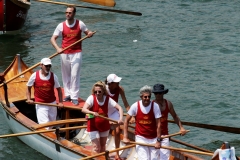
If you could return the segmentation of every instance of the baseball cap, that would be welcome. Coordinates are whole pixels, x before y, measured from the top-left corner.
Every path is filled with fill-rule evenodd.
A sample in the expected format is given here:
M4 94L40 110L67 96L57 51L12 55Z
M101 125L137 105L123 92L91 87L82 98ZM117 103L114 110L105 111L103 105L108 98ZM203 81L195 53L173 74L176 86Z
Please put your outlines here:
M51 65L52 64L50 59L48 58L44 58L41 60L41 64L46 65Z
M118 82L120 82L122 78L117 76L116 74L109 74L107 78L107 83Z

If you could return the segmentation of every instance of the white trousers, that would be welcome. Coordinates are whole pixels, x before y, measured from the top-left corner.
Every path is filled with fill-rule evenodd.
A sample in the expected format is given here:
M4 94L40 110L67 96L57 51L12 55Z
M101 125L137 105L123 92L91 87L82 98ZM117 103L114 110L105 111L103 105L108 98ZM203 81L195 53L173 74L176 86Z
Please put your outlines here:
M136 151L138 156L138 160L159 160L159 149L155 149L154 147L150 147L146 146L136 145ZM152 139L148 139L141 136L136 135L135 137L135 141L138 142L149 144L155 144L157 138Z
M61 64L62 78L64 90L65 96L70 96L72 100L73 99L78 99L79 95L80 85L80 75L82 60L82 52L77 52L79 53L69 54L61 54Z
M169 160L170 156L170 150L166 149L160 148L160 160ZM162 138L161 145L162 146L169 146L169 138L164 138L163 140ZM162 136L164 136L163 134Z
M57 107L53 107L44 105L36 104L36 110L38 122L40 124L46 123L51 121L55 121L56 120L57 112ZM45 129L50 129L53 127L48 127ZM52 104L56 104L56 101L55 101L53 102L52 103Z

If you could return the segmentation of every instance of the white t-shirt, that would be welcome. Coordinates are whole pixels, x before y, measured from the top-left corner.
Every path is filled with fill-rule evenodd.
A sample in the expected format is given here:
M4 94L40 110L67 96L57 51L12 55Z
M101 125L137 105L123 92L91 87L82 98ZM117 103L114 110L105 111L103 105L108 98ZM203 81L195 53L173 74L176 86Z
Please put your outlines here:
M117 103L111 98L109 96L108 107L108 115L110 115L116 111L118 111L115 107ZM87 98L86 103L89 104L90 108L92 108L94 100L93 99L93 95L91 95ZM106 96L102 97L104 98L104 101L103 102L99 102L97 98L97 103L101 106L103 106L106 99Z
M63 22L59 24L58 25L55 30L53 34L53 35L58 36L62 36L63 26ZM79 20L80 28L82 32L84 32L88 30L86 26L83 22ZM71 28L72 27L75 25L76 21L76 19L74 19L74 23L71 25L69 25L67 20L65 21L67 26Z
M33 86L36 78L36 72L34 72L29 79L26 85L29 86ZM41 69L39 72L39 76L41 80L49 80L50 78L51 72L49 72L49 73L46 77L41 74ZM59 84L57 76L54 74L53 73L54 77L54 83L55 81L54 86L54 88L59 88L60 86L60 84Z
M136 102L132 105L131 106L128 112L127 113L131 116L136 116L138 109L138 102ZM153 110L155 117L156 118L160 118L162 116L161 113L160 109L158 104L154 102L153 108L154 106ZM140 102L140 107L141 111L145 114L149 113L152 103L150 103L147 107L143 106L142 101L141 99Z

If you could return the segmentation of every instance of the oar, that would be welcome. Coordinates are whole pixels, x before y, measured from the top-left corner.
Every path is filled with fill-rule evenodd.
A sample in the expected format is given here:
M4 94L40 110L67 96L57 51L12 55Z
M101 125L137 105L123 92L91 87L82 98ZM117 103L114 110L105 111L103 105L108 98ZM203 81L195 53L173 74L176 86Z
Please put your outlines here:
M48 0L35 0L38 2L52 3L52 4L67 5L65 6L69 5L73 5L77 7L84 8L93 9L97 10L106 11L118 13L133 15L137 16L141 16L142 14L143 13L128 11L120 10L108 9L104 8L92 7L85 6L73 4L61 2L52 1Z
M198 151L194 150L190 150L181 148L178 148L166 146L161 146L161 148L172 150L180 151L184 152L188 152L197 154L201 154L211 156L213 156L213 153L205 152ZM154 147L154 144L148 144L137 142L130 141L131 144L133 144L145 146Z
M187 122L181 121L182 124L185 125L197 127L202 128L214 130L226 132L231 133L240 134L240 128L230 127L225 126L213 125L198 123L191 122ZM174 120L168 120L168 122L172 123L176 123L175 122Z
M201 148L197 146L195 146L191 144L189 144L185 142L172 138L170 138L170 140L176 143L178 143L186 146L189 147L199 150L205 152L214 153L211 151L207 150L203 148Z
M168 138L174 136L175 136L183 134L181 132L177 132L175 133L163 136L161 136L161 139ZM129 127L135 129L135 126L129 125L128 124ZM189 132L191 130L186 130L186 132Z
M34 102L32 103L37 104L49 106L58 107L58 105L56 104L46 103L38 102ZM83 109L78 107L68 106L64 105L63 108L65 108L75 110L81 110Z
M37 102L32 102L35 104L47 105L48 106L58 107L58 105L56 104L47 103ZM118 123L118 121L114 120L104 116L101 115L97 116L107 120L111 121L115 123ZM71 106L65 106L64 104L64 108L66 108L76 110L82 110L82 108L75 107Z
M112 7L114 7L116 4L114 0L79 0L81 1L94 4L105 6Z
M135 146L135 144L131 144L133 145L127 145L127 146L115 149L109 151L109 153L115 152L121 150L128 149L126 148L131 148ZM107 153L105 152L101 152L103 153L99 153L95 155L86 157L81 159L82 160L86 160L100 156L104 155Z
M183 134L181 132L177 132L175 133L163 136L161 136L161 139L167 138L179 135ZM186 134L188 132L190 132L190 130L186 130Z
M33 69L37 67L38 65L39 67L40 62L27 69L15 76L5 82L6 83L8 83L12 81L20 76ZM86 39L87 38L89 37L87 36L84 37L72 44L65 48L60 52L57 52L49 57L50 59L56 56L61 53L62 53L69 48L82 41ZM2 84L4 83L0 84L0 87L4 85ZM93 34L97 32L95 31L94 31Z
M118 121L114 120L104 116L99 115L98 117L100 117L107 120L111 121L115 123L118 123Z
M3 135L0 136L0 138L14 137L18 136L22 136L36 134L49 132L53 132L57 129L50 129L48 130L35 131L29 132L25 132L13 134ZM69 127L63 128L59 128L60 131L69 130L84 128L88 127L86 126L77 126L75 127Z

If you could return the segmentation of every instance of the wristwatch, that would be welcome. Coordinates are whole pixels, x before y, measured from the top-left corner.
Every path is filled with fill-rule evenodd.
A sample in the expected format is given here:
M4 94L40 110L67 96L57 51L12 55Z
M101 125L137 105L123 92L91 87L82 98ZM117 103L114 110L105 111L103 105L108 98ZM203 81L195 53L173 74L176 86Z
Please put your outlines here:
M157 141L160 142L161 142L161 138L157 138Z

